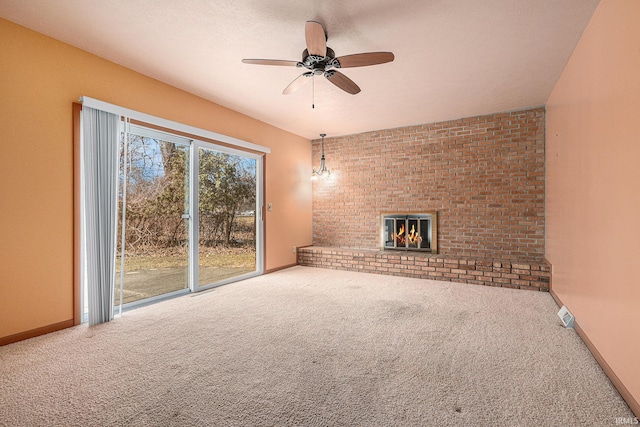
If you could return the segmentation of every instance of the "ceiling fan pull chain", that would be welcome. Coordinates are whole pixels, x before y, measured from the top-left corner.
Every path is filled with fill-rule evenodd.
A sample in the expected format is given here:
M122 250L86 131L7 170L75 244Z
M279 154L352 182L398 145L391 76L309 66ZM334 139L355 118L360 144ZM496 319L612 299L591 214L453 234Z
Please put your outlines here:
M315 109L315 75L312 75L312 109Z

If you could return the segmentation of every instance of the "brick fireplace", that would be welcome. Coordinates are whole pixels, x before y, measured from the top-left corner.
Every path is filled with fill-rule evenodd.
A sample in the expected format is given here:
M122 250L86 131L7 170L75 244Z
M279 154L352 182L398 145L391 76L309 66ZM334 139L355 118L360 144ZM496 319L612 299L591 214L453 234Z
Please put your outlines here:
M433 242L439 258L458 262L498 265L527 265L545 273L544 246L544 108L535 108L521 111L502 113L325 139L325 155L332 172L333 180L313 182L313 244L315 248L344 249L343 253L379 251L386 255L389 248L381 252L381 239L384 231L381 212L438 212L434 223L438 233ZM312 143L313 165L319 162L320 140ZM518 273L499 271L499 275L510 274L509 280L521 280L521 268ZM435 256L425 251L411 256L415 259ZM534 287L543 288L548 278L543 277ZM302 249L298 262L305 263ZM510 283L516 287L522 282Z

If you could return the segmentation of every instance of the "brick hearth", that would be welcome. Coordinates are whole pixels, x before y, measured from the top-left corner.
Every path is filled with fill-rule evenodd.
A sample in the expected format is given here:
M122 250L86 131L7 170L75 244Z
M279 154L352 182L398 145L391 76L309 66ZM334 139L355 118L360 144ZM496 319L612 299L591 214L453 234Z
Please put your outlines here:
M324 268L438 280L511 288L544 291L549 291L550 275L549 265L544 262L518 262L488 259L477 259L411 252L394 252L378 250L366 250L319 247L299 247L297 259L299 265Z

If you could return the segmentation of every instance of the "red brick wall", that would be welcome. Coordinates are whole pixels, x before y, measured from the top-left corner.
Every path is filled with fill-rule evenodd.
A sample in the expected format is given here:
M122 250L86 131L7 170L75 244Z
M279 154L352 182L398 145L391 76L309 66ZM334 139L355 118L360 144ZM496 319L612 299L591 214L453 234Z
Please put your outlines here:
M497 114L325 139L326 161L334 179L327 181L321 179L313 183L313 244L320 246L367 249L380 248L380 212L438 212L438 252L443 255L509 259L542 258L544 251L544 108L536 108L523 111ZM316 139L313 143L313 166L318 167L320 154L320 141Z

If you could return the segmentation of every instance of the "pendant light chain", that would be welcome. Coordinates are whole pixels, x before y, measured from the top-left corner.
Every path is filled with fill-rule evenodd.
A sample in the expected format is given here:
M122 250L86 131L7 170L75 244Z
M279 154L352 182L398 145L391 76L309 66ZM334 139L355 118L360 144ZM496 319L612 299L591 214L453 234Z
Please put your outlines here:
M318 170L313 170L311 179L314 180L319 179L317 178L326 174L326 176L329 179L331 174L329 169L327 168L325 163L324 144L324 139L327 134L320 134L322 139L321 144L321 157L320 166Z

